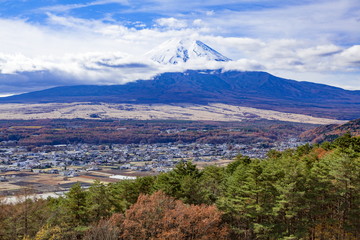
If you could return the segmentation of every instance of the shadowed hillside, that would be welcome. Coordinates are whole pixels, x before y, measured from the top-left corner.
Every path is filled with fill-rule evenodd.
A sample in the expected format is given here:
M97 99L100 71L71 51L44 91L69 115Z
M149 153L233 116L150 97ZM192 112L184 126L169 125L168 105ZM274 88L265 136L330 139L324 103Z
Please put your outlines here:
M123 85L105 86L95 86L91 85L58 87L45 90L18 95L0 99L0 103L77 102L97 102L146 104L159 103L163 104L178 103L190 103L197 104L222 103L295 113L306 114L314 116L349 120L360 117L360 91L350 91L325 85L306 82L301 82L279 78L265 72L246 72L232 71L226 72L205 70L207 71L187 71L183 73L164 73L151 80L141 80Z

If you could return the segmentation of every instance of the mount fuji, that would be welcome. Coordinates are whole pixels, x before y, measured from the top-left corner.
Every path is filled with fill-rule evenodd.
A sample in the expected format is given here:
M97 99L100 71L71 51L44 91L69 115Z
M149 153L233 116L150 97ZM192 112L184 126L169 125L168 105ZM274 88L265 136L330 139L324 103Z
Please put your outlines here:
M181 39L172 39L167 41L145 54L145 57L149 58L159 63L166 64L174 64L185 63L189 61L196 60L215 61L224 62L231 61L231 60L199 40Z
M212 104L225 104L233 106L270 110L281 112L309 115L315 117L348 120L360 118L360 91L351 91L326 85L307 82L301 82L277 77L265 72L253 71L225 71L221 69L204 69L202 70L188 70L176 72L168 72L162 73L150 80L139 80L121 85L102 86L94 85L62 86L8 97L0 98L0 103L18 103L22 104L35 103L65 103L84 102L97 104L102 103L130 104L137 106L144 104L167 105L165 106L182 105L190 106L201 105L205 109ZM171 40L145 54L151 59L161 64L184 64L188 62L217 61L226 62L231 60L200 41L180 40Z

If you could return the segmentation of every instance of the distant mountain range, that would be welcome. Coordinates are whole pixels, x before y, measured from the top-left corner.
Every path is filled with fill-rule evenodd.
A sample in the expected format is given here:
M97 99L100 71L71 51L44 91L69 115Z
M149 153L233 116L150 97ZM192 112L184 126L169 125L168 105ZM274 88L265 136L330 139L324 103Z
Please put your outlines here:
M189 70L185 72L164 73L151 80L141 80L122 85L102 86L87 85L58 87L4 98L0 98L0 103L37 103L60 102L98 102L144 104L162 104L183 103L196 104L223 103L232 105L245 106L294 113L306 114L318 117L333 118L345 120L360 118L360 91L351 91L316 83L302 82L280 78L265 72L252 72L209 70L198 71Z

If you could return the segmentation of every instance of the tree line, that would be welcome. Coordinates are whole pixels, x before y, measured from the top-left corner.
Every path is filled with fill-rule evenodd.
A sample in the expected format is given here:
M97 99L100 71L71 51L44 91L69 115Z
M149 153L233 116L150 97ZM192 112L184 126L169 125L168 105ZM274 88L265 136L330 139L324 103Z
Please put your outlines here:
M65 196L57 199L51 198L44 200L28 200L15 204L0 204L0 239L34 239L39 240L54 239L180 239L243 239L247 240L258 239L270 240L274 239L293 240L299 239L310 240L345 240L360 239L360 137L354 137L347 134L333 141L315 145L306 144L295 149L289 149L282 152L271 150L266 159L253 159L240 155L226 167L210 166L200 170L192 162L181 162L172 171L155 176L143 177L134 180L126 180L106 185L97 181L87 190L82 189L80 184L75 184Z

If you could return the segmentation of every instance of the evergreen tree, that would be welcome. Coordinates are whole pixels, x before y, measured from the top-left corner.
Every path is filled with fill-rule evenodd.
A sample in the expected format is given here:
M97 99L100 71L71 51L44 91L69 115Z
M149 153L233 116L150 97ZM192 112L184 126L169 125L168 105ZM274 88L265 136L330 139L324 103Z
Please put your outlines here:
M102 218L111 216L112 210L112 205L110 199L109 192L107 188L104 184L99 181L95 181L90 187L88 191L87 197L88 213L90 218L94 221L94 220L98 221Z
M203 202L209 204L214 204L222 194L222 186L225 179L225 168L212 165L205 167L203 171L202 170L202 175L200 179L200 183L202 190L203 188L202 194L203 194L202 198L206 201Z
M88 192L87 192L81 188L81 184L80 183L76 183L71 187L69 192L66 195L64 202L65 214L67 215L64 217L68 218L70 223L76 225L74 226L86 225L90 222L89 213L89 208L87 198Z
M202 174L193 163L189 162L181 162L170 172L159 175L155 183L155 189L164 191L167 194L178 199L180 199L186 203L191 204L199 204L207 202L204 195L204 190L201 186L200 182L200 178Z

